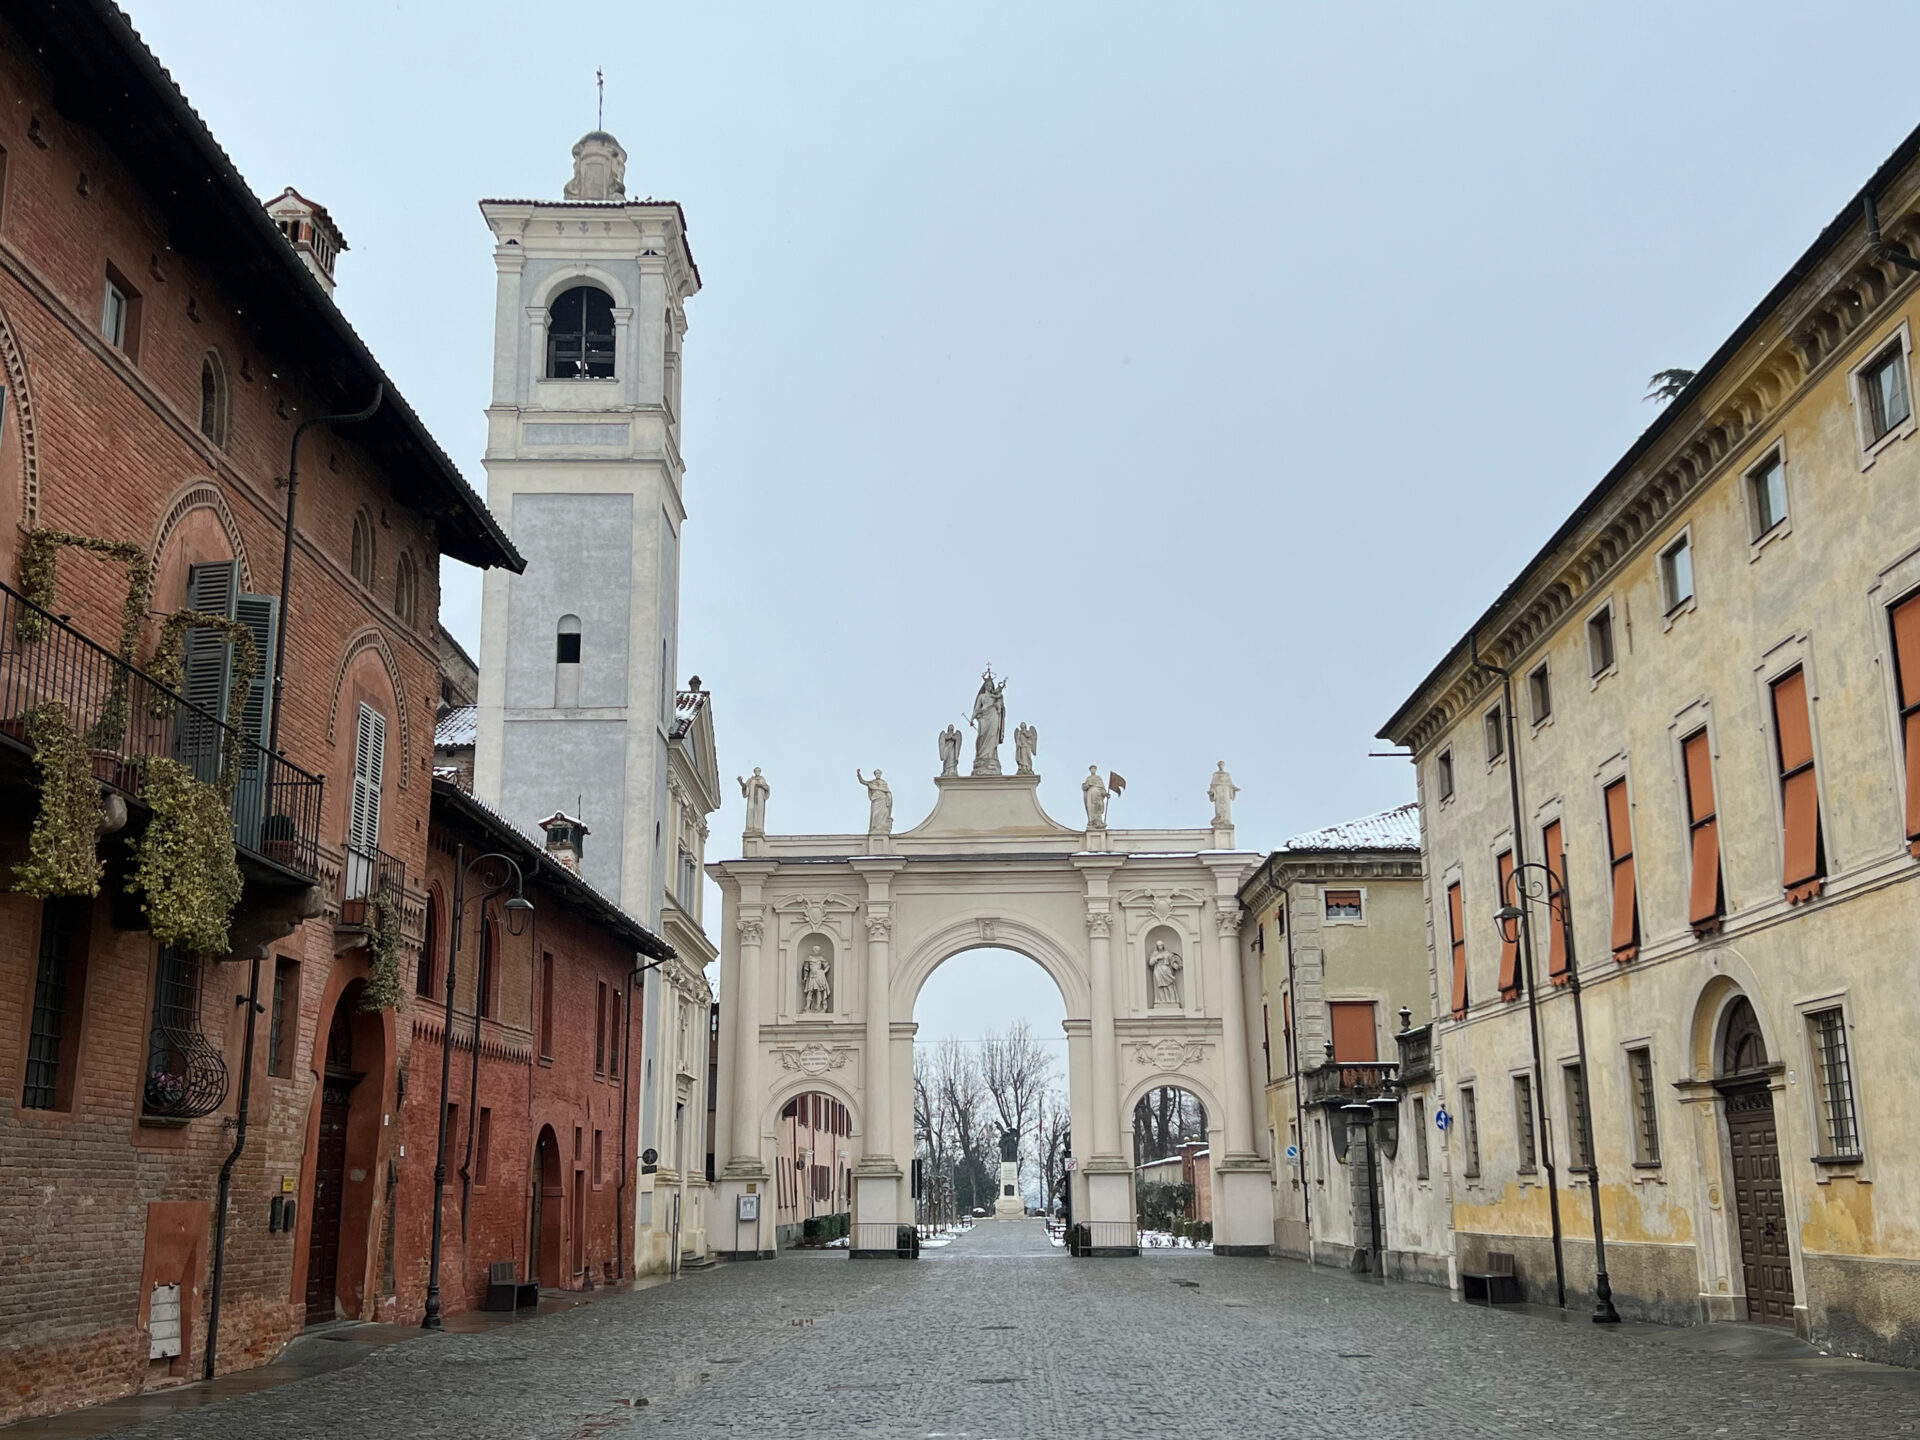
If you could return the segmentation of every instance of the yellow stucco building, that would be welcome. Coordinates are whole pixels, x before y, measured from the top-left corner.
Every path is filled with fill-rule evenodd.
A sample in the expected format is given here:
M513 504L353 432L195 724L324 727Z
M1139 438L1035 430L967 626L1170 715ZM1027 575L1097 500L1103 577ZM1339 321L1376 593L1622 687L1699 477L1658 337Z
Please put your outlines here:
M1611 1282L1621 1314L1684 1321L1755 1318L1789 1325L1825 1345L1882 1359L1920 1364L1920 1132L1911 1105L1920 1071L1920 982L1920 463L1910 358L1920 299L1910 255L1920 255L1920 132L1910 135L1393 716L1380 734L1413 750L1418 775L1440 1083L1452 1116L1453 1219L1461 1268L1507 1252L1530 1296L1553 1298L1555 1189L1569 1295L1587 1294L1595 1266L1579 1108L1589 1104ZM1536 900L1524 925L1496 920L1510 868L1547 865L1570 898L1565 928ZM1567 971L1584 980L1584 1069ZM1871 197L1894 252L1873 244L1863 215Z

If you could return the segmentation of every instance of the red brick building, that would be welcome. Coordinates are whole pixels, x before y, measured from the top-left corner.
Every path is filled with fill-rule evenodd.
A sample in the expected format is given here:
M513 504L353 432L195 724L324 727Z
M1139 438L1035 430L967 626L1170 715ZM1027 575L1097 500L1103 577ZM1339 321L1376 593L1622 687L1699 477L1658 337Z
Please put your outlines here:
M448 961L454 960L454 1022L447 1094L448 1138L441 1287L442 1314L450 1315L483 1303L492 1264L512 1262L516 1278L551 1288L587 1289L631 1274L638 1076L640 1062L639 966L674 955L670 947L579 877L579 827L557 822L546 846L531 840L447 778L435 778L426 871L427 941L414 979L407 1081L400 1111L396 1258L399 1319L420 1319L427 1291ZM511 934L504 902L514 894L510 867L482 857L505 855L517 864L532 911L521 936ZM464 900L459 951L452 951L456 894ZM481 914L482 896L501 884L505 889Z
M289 191L271 219L124 18L104 0L10 8L0 30L0 655L0 1044L0 1422L199 1375L205 1369L216 1253L222 1254L218 1368L259 1364L313 1318L393 1316L410 1305L395 1270L396 1135L414 1016L406 1006L362 1007L383 972L411 981L426 919L439 556L518 569L516 552L331 301L332 267L345 242L325 210ZM166 886L128 893L137 852L163 818L196 858L230 842L243 882L223 955L157 944ZM42 899L20 890L34 827L59 793L81 796L81 821L99 788L102 831L54 827L104 866L96 895ZM153 594L126 638L127 564L71 545L55 550L51 597L33 561L44 530L114 542L152 562ZM221 796L212 846L167 808L163 760ZM188 607L222 619L188 630L178 694L148 675L165 616ZM365 422L309 427L302 440L289 586L281 583L289 447L303 423L363 410L377 393L382 403ZM62 769L35 760L52 701L75 738ZM230 681L247 648L235 621L263 657L262 675L237 696ZM284 679L276 734L272 659L284 643ZM215 1222L222 1183L231 1190L224 1237Z

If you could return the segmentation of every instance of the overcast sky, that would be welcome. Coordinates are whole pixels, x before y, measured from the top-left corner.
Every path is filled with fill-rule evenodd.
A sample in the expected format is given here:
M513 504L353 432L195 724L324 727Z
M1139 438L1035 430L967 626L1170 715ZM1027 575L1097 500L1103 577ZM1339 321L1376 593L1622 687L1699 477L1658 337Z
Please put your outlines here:
M1406 763L1367 757L1375 730L1655 414L1641 398L1650 372L1705 358L1918 119L1920 109L1879 63L1920 41L1920 9L1880 6L1864 28L1814 4L1404 5L580 5L545 11L503 4L121 0L257 192L293 185L330 207L353 247L340 261L339 303L476 486L489 384L493 281L481 196L560 197L573 141L594 124L594 66L607 70L606 124L629 150L628 194L680 200L706 289L689 303L684 385L686 502L681 665L712 689L724 775L765 767L776 830L857 830L867 807L854 767L885 767L903 830L931 805L937 731L965 714L984 664L1010 676L1008 721L1038 725L1044 802L1076 826L1089 762L1127 777L1114 825L1203 824L1207 775L1224 758L1241 787L1238 840L1249 849L1412 798ZM471 649L478 639L478 582L449 574L442 618ZM736 854L741 802L730 786L709 856Z

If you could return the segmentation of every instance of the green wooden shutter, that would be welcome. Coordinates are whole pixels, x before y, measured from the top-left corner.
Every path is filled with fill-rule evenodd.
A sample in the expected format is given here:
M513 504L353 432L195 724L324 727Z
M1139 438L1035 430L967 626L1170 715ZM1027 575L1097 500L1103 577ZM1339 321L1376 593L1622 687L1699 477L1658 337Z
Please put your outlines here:
M182 697L216 720L225 720L231 680L231 642L225 634L203 626L188 628L183 640ZM237 561L223 561L189 566L187 609L234 618L237 589ZM220 730L189 710L182 715L176 734L176 756L203 780L217 780L221 745Z
M271 684L271 670L278 620L278 598L273 596L239 595L236 602L236 616L251 632L259 661L239 718L239 726L256 747L264 745ZM249 746L243 755L240 773L236 778L233 808L235 842L250 849L259 850L262 826L267 808L266 769L263 751Z

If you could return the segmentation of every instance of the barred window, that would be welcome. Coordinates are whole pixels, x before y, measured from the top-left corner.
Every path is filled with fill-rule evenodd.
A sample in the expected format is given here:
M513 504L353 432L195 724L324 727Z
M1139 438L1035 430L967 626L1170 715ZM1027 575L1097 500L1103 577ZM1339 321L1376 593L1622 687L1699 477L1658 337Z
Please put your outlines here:
M1412 1111L1416 1164L1416 1179L1425 1180L1429 1178L1429 1157L1425 1100L1421 1097L1415 1097L1412 1102Z
M1519 1157L1518 1170L1524 1175L1536 1170L1534 1099L1529 1076L1519 1075L1513 1077L1517 1152Z
M1464 1149L1463 1175L1467 1178L1478 1178L1480 1174L1480 1149L1475 1090L1471 1087L1463 1087L1460 1092L1461 1115L1460 1119Z
M91 914L91 904L83 900L56 898L43 901L38 960L22 1105L26 1109L64 1110L71 1107L72 1079L78 1045L78 1017L81 1010L84 963L76 958L76 940L84 941L84 926Z
M1653 1070L1650 1049L1637 1047L1628 1052L1634 1131L1635 1164L1653 1167L1661 1162L1661 1154Z
M1858 1159L1861 1153L1844 1013L1838 1006L1809 1014L1808 1021L1812 1035L1822 1123L1823 1159Z
M1588 1143L1588 1101L1582 1066L1576 1063L1563 1066L1563 1076L1573 1169L1592 1173L1593 1159Z

